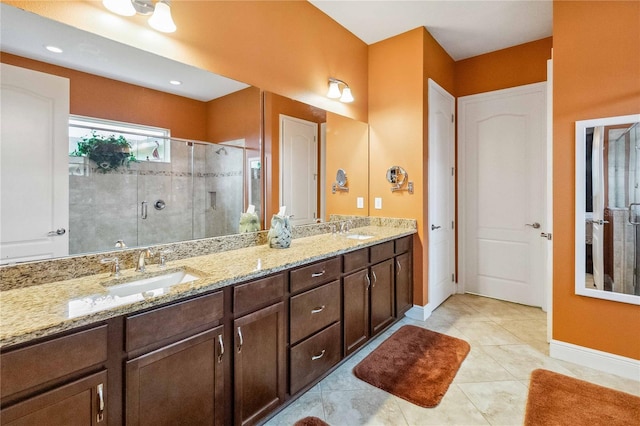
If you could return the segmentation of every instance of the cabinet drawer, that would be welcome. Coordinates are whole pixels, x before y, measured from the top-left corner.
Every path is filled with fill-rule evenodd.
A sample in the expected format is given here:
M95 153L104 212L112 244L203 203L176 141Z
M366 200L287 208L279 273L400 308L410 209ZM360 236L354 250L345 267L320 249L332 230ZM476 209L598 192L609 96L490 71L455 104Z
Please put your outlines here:
M291 370L291 380L290 391L292 395L319 377L340 361L340 355L341 349L340 340L340 323L338 322L317 334L293 347L290 352Z
M107 361L107 324L88 330L79 332L2 354L0 364L0 379L1 383L0 392L2 398L64 376Z
M273 276L261 279L244 284L238 285L234 287L234 292L233 309L234 313L242 313L258 307L270 301L275 301L284 295L284 278L283 274L278 274Z
M340 282L337 280L330 283L291 298L290 305L290 321L291 325L290 336L290 341L294 343L321 329L335 321L340 320Z
M343 272L347 273L359 269L363 268L367 266L369 261L369 248L365 248L353 252L347 253L343 255Z
M412 236L406 236L408 237L403 237L396 240L395 241L395 254L398 254L406 252L410 249L411 240Z
M315 285L335 280L340 274L340 257L335 257L325 261L319 262L306 266L295 269L290 272L290 291L293 293Z
M391 258L394 254L394 241L389 241L384 243L383 243L370 247L370 259L371 263L375 263Z
M130 352L201 326L213 323L221 319L223 315L223 291L218 292L132 316L126 318L126 351Z

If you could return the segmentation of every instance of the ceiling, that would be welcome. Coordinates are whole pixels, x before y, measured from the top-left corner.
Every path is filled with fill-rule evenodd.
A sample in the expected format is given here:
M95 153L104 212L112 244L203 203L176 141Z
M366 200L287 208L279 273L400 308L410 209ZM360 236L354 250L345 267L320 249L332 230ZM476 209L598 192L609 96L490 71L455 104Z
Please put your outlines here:
M527 1L441 0L419 1L310 0L310 2L369 45L423 25L456 61L461 59L550 36L552 31L552 2L545 0ZM86 72L202 101L208 101L247 87L242 83L107 39L5 4L0 2L0 49L5 52ZM44 45L55 45L65 50L61 55L44 50ZM173 79L182 81L182 85L176 87L167 83Z
M392 0L371 1L367 0L308 0L315 6L366 43L372 44L424 25L429 32L455 61L552 36L552 0L506 0L496 1L474 0L469 1L457 0L416 0L412 1Z

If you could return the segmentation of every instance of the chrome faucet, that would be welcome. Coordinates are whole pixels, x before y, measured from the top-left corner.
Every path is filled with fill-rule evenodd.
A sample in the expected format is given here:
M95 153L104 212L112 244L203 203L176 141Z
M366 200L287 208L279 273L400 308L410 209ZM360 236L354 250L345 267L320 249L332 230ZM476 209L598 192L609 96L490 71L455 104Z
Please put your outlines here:
M148 248L144 249L142 249L139 254L138 259L136 270L138 272L145 272L145 265L146 259L153 257L153 252Z
M352 225L352 224L351 220L347 220L343 222L342 221L340 232L344 234L350 233L349 232Z

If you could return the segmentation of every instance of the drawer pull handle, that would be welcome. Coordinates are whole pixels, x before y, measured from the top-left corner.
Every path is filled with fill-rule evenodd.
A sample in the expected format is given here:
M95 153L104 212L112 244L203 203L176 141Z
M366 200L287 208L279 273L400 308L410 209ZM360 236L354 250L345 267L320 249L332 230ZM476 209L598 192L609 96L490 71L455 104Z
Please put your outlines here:
M104 388L102 383L101 383L97 385L96 390L98 402L98 409L96 421L98 423L103 421L104 417L105 406L104 395Z
M323 357L326 351L326 350L323 349L321 353L319 355L315 355L311 357L311 360L314 361L319 359Z
M239 353L240 353L243 345L243 337L242 332L240 327L238 327L237 330L239 339L238 352Z
M322 307L317 307L311 310L311 313L314 314L321 312L325 309L326 306L324 305L320 306Z
M371 284L371 281L368 274L365 274L365 278L367 283L366 290L368 290Z
M320 271L322 272L312 273L311 276L312 278L319 277L325 274L326 271L324 270Z
M218 357L218 363L221 363L224 353L224 348L223 339L222 335L218 335L218 340L220 348L220 351Z

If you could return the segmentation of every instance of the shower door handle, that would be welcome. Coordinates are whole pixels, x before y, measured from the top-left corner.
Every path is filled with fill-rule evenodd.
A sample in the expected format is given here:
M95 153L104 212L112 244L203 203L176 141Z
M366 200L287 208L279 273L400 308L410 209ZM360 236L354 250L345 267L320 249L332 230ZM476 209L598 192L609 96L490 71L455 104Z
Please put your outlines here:
M141 218L143 219L147 219L147 204L149 204L145 201L141 202Z
M635 226L636 225L640 225L640 222L633 220L633 206L640 206L640 203L630 203L628 209L628 219L629 223Z

